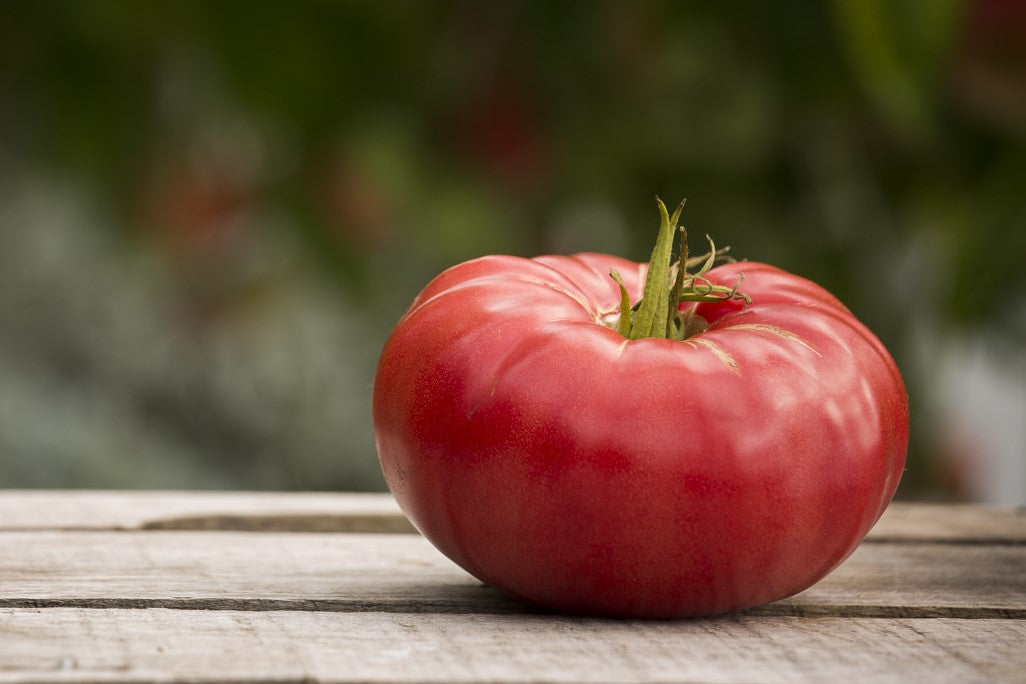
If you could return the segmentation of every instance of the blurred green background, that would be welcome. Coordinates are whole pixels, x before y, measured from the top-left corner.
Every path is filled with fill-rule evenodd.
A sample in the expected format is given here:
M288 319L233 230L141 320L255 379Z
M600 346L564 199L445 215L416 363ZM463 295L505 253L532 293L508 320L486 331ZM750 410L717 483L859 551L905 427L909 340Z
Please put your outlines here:
M900 497L1026 503L1026 23L1026 4L1011 0L838 0L826 3L528 2L53 2L0 5L0 487L381 489L368 404L377 355L387 333L418 290L446 266L483 254L607 251L644 261L658 223L652 196L689 199L684 221L695 237L708 233L742 257L779 264L835 291L891 348L908 382L913 414L912 450Z

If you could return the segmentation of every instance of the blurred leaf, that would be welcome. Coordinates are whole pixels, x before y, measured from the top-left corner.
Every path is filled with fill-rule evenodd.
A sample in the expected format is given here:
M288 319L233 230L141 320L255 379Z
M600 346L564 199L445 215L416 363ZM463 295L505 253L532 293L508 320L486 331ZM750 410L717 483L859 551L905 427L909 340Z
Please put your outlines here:
M838 26L856 74L877 108L902 139L918 143L936 134L934 99L945 62L950 56L953 35L962 11L962 0L835 0L834 5Z

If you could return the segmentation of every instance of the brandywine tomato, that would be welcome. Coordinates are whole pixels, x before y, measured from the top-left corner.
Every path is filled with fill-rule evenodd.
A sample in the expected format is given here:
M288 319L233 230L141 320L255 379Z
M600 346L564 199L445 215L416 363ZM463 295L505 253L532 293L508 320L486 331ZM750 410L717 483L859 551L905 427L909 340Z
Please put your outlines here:
M839 564L856 548L892 498L904 465L909 429L906 391L896 365L880 341L828 292L810 281L768 265L744 261L711 268L716 249L695 276L669 258L679 210L670 218L660 202L664 225L650 266L600 254L522 258L488 255L443 272L417 296L384 346L375 382L373 408L377 448L388 485L411 520L441 551L479 579L520 600L560 611L623 616L697 616L737 610L782 598L807 588Z

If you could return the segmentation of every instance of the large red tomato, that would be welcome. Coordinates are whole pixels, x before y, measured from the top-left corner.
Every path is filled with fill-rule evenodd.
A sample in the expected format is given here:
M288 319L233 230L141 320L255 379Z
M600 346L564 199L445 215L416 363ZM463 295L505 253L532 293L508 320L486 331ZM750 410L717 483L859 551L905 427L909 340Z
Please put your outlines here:
M762 263L734 263L675 278L684 268L669 266L673 219L663 209L663 225L651 267L598 253L534 258L490 256L457 265L436 277L413 302L384 346L374 386L373 409L377 446L386 481L409 518L444 554L483 581L522 601L561 611L622 616L697 616L742 609L785 597L807 588L844 560L858 545L894 495L903 468L909 430L906 392L898 369L882 343L827 291L807 280Z

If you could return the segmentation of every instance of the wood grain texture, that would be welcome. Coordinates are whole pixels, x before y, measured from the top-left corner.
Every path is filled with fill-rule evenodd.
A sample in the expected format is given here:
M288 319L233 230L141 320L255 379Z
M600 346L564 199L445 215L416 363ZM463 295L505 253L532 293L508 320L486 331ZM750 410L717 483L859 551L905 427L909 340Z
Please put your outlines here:
M1017 682L1026 670L1026 622L1006 620L911 620L731 617L705 620L648 622L519 615L400 615L381 613L258 612L154 610L91 610L65 609L0 609L0 682L156 681L383 682L824 682Z
M1026 508L1001 508L978 505L955 505L894 502L889 507L866 539L873 542L893 542L927 541L934 542L1026 544Z
M144 529L391 533L415 531L388 493L346 494L324 493L62 491L43 490L0 490L0 530L133 530ZM1026 543L1026 510L964 505L956 506L894 502L868 536L868 541L927 541L981 543Z
M23 532L0 532L0 606L157 607L258 610L302 610L509 613L523 610L452 564L419 535L195 532ZM864 544L843 565L815 586L793 598L757 610L768 615L846 615L866 617L1026 617L1026 545L957 545L917 543L913 544Z
M331 532L408 533L416 531L403 515L393 498L389 494L370 493L174 492L14 490L0 490L0 530L137 530L142 529Z

